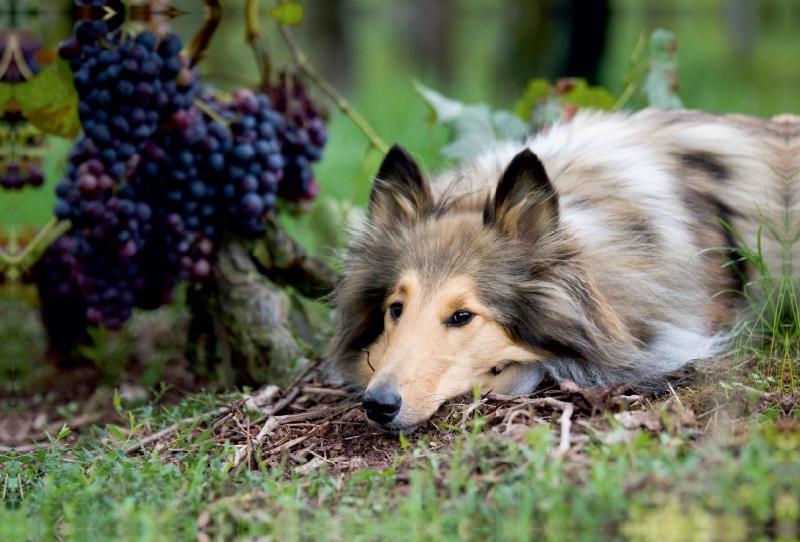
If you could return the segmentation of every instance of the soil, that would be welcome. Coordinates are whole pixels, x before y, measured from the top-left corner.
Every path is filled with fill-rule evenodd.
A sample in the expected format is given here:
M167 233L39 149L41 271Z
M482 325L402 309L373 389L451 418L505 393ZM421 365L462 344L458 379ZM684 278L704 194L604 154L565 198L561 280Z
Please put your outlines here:
M270 385L247 395L236 394L215 420L210 414L196 424L187 419L184 426L195 425L195 438L211 427L219 447L227 440L235 450L250 448L250 469L277 467L303 474L328 462L330 475L344 474L365 469L383 470L395 465L395 457L403 455L403 441L396 436L380 431L367 422L358 394L312 363L306 374L282 391ZM482 431L491 430L505 438L518 439L531 424L543 424L559 428L558 413L571 409L571 433L567 433L566 447L573 445L582 429L580 423L607 423L603 417L608 411L623 411L637 406L638 396L623 395L624 390L584 390L568 384L557 387L554 383L535 395L519 397L483 396L477 402L470 394L450 401L429 422L407 438L413 447L422 438L430 452L447 452L461 432L472 430L476 416L482 418ZM34 397L23 398L13 406L7 401L0 407L14 415L0 417L0 452L14 448L18 453L35 452L37 445L30 442L47 443L46 434L55 435L65 423L75 432L63 442L68 446L76 442L81 429L85 435L92 425L118 424L124 427L127 423L113 407L113 391L97 386L102 374L91 366L59 371L41 385ZM171 388L161 399L160 405L177 404L183 396L199 390L186 386L187 376L175 368L164 375ZM140 435L148 447L155 447L168 456L177 428L162 435ZM124 382L118 389L123 401L140 401L147 397L147 391L132 382ZM271 428L259 439L259 433L269 424ZM135 382L136 370L126 373ZM246 468L248 461L242 460L237 468ZM208 413L216 414L211 406Z
M396 457L403 456L404 440L374 428L366 421L359 394L331 376L313 361L296 380L283 390L270 385L247 394L216 394L217 399L231 403L210 405L205 415L158 433L136 433L147 448L159 448L167 457L178 433L194 426L195 438L210 427L219 448L228 441L239 457L234 456L234 470L279 467L289 472L306 473L327 463L330 475L344 474L365 469L383 470L397 465ZM585 441L581 434L603 435L604 431L620 424L632 435L639 431L662 432L696 431L699 436L711 425L727 418L740 418L748 409L761 410L775 404L787 414L800 397L764 394L746 399L743 394L720 397L718 386L693 386L640 397L629 390L584 390L566 381L547 385L535 394L517 397L464 395L445 404L430 422L405 439L414 447L422 438L431 453L447 452L463 431L489 431L503 439L524 439L530 425L550 425L560 436L557 453L576 454ZM99 434L92 428L113 424L124 427L129 423L113 408L114 389L118 391L123 410L151 401L153 393L141 384L147 377L168 387L155 406L177 405L186 397L205 389L213 391L213 385L194 376L183 354L185 338L176 337L174 319L157 318L137 323L135 338L125 351L123 369L117 369L112 381L92 362L59 368L54 366L31 388L0 398L0 452L31 453L66 425L74 432L58 444L68 447ZM137 444L127 450L130 455L141 454ZM612 431L607 438L630 438ZM154 363L161 363L155 374Z

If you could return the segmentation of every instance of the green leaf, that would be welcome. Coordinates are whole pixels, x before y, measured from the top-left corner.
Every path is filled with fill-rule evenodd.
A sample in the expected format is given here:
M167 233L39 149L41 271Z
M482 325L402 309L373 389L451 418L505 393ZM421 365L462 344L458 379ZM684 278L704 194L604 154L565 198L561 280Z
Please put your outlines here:
M493 111L484 103L469 105L450 99L418 82L414 82L416 88L431 109L431 121L440 124L446 124L452 128L452 141L441 149L440 154L445 157L462 160L471 158L482 153L491 145L499 140L522 139L529 134L528 126L523 121L510 111Z
M407 451L409 447L409 443L402 432L401 431L398 435L398 439L401 445L401 448L405 451Z
M492 121L497 138L501 140L519 140L525 138L529 133L528 125L514 113L506 110L500 110L492 113Z
M13 85L9 83L0 83L0 113L4 112L7 108L9 103L13 96Z
M677 54L677 42L674 33L660 28L653 31L650 37L650 45L652 57L649 70L646 77L643 88L650 106L664 108L675 108L684 107L676 92L679 86L679 62Z
M289 2L284 2L270 10L270 15L285 25L297 25L303 20L304 12L302 5L298 2L294 1L287 1Z
M207 430L201 433L198 437L194 439L193 443L200 443L204 441L213 436L213 434L214 434L212 429L207 429Z
M533 111L540 98L550 94L550 86L547 80L542 78L537 78L529 81L526 90L515 106L515 113L521 118L526 121L530 119Z
M71 429L69 429L65 423L60 431L56 437L56 441L61 439L67 436L72 433Z
M456 119L462 114L466 106L461 102L447 98L436 91L427 87L418 81L414 81L415 88L421 95L431 110L430 122L442 124L450 122Z
M440 150L442 156L463 160L478 155L496 140L491 111L485 104L463 106L461 114L452 122L453 130L453 141Z
M589 86L584 79L579 79L575 87L563 96L563 102L575 104L584 107L606 110L610 110L615 104L615 99L603 87L595 86Z
M460 115L453 121L454 140L462 139L475 138L489 142L495 140L495 135L491 111L487 105L483 104L464 106Z
M476 136L469 136L457 139L446 145L440 150L440 154L444 157L460 160L464 160L478 155L487 148L487 144L490 144L493 140L488 141L484 138Z
M118 391L115 387L113 401L113 405L116 411L119 412L121 411L121 399Z
M50 134L72 139L77 136L80 129L80 121L77 113L78 95L71 82L64 79L56 69L45 69L35 76L23 83L14 85L12 90L13 96L19 105L22 115L26 117L30 123L44 132Z
M110 432L119 440L124 442L126 439L119 429L115 426L108 423L107 427Z
M551 97L536 106L533 111L531 117L531 123L535 126L551 126L556 122L561 119L563 113L562 108L562 100L558 97Z
M366 469L356 473L350 477L349 482L352 484L357 484L363 482L368 481L373 478L380 477L380 473L374 469Z

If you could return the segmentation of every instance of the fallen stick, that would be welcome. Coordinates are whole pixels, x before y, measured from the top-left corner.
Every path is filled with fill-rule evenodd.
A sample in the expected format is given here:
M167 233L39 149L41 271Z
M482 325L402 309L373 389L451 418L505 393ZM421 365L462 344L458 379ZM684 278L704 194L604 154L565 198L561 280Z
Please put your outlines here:
M273 455L283 451L287 451L297 445L303 442L308 439L311 435L307 434L284 443L272 447L262 451L262 455Z
M280 416L276 416L275 419L278 420L279 425L304 421L310 421L328 418L328 417L337 415L345 411L349 407L327 407L329 408L317 409L306 412L295 414Z
M260 446L269 434L281 424L273 417L270 417L253 440L251 445L250 440L248 437L248 446L243 446L236 451L232 462L229 467L223 467L226 472L237 468L248 453L246 447L247 449L250 445L256 446Z
M563 454L570 450L570 431L572 423L571 418L573 414L574 408L573 404L567 402L560 419L561 432L560 441L558 449L559 453Z
M125 450L126 454L136 451L142 448L146 445L159 439L175 431L183 426L197 422L214 415L220 415L225 414L229 411L229 407L222 407L222 408L207 412L203 414L192 417L182 419L162 430L138 440Z
M743 385L739 385L738 388L746 392L751 394L756 395L766 400L772 399L772 394L764 391L753 388L749 386Z
M487 397L493 400L503 401L508 403L525 404L530 404L536 407L542 407L546 406L556 410L563 411L567 405L572 405L572 404L549 397L541 398L531 398L524 396L511 396L492 394Z
M275 414L276 414L291 403L298 395L301 390L300 383L320 364L321 360L317 359L308 363L298 375L293 380L287 388L287 395L272 407L268 409L264 414L253 422L254 426L262 423Z
M293 388L287 395L272 407L267 410L266 413L254 421L253 424L256 425L265 421L271 416L282 410L292 402L296 398L300 391L298 387Z
M328 395L344 397L350 396L352 394L344 390L328 388L307 385L300 388L304 394L311 394Z
M282 425L295 422L312 420L327 419L341 414L359 405L357 404L341 407L334 407L296 414L280 416L270 416L256 437L251 442L250 446L260 446L269 434ZM246 455L246 450L243 448L237 450L234 455L233 462L230 468L235 469L242 461ZM288 446L293 446L311 436L313 436L309 434L284 444L279 447ZM268 453L271 449L261 453Z

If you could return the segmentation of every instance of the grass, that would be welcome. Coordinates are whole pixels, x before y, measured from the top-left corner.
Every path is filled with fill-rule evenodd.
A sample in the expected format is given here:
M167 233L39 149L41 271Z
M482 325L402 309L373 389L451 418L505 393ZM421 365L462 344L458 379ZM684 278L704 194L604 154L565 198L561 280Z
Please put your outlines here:
M756 361L753 376L761 388L791 394L797 387L800 376L800 297L800 276L794 275L792 267L792 251L800 235L800 226L796 227L791 223L791 216L788 212L781 225L769 215L761 213L768 231L781 248L781 270L776 273L765 260L762 239L765 231L761 226L757 234L755 247L750 246L734 228L723 220L718 219L732 234L738 243L738 247L726 248L733 256L726 266L735 266L742 280L743 288L732 292L744 297L749 304L750 315L733 330L736 337L736 350L733 371L742 370L754 357ZM746 276L739 268L744 263L756 273L754 278Z
M800 524L800 433L796 419L780 419L773 408L748 420L720 429L716 437L703 437L696 432L629 433L618 425L580 436L581 453L566 458L554 454L557 436L548 426L535 427L512 439L463 431L449 449L433 451L431 435L410 436L387 470L361 470L349 475L328 475L326 466L305 475L294 474L280 466L232 474L225 470L231 446L203 443L207 435L187 430L168 453L151 452L131 458L123 452L126 436L98 428L97 436L72 449L59 448L57 439L34 455L1 457L5 478L5 506L0 508L0 538L7 540L36 540L57 537L61 540L160 540L254 538L286 540L338 539L343 540L523 540L622 539L648 541L717 540L752 540L781 534L795 536ZM213 396L200 396L160 412L149 405L138 409L131 422L133 428L145 421L155 429L177 418L206 410Z
M151 401L139 406L125 405L118 393L104 395L105 409L117 411L112 422L88 427L76 435L65 428L37 451L24 455L12 451L0 456L0 480L3 504L0 508L0 540L185 540L248 539L307 540L628 540L646 542L769 540L797 540L800 527L800 410L797 405L798 345L797 280L790 274L773 275L765 264L760 241L752 248L741 240L735 256L750 263L760 274L741 291L753 305L754 317L741 325L737 370L728 370L722 383L718 374L703 375L671 396L644 397L633 412L651 412L662 419L658 429L627 428L611 409L594 418L575 418L568 452L559 452L561 420L557 413L531 415L530 422L505 433L489 426L487 412L476 409L469 420L457 407L427 430L401 439L383 464L358 466L347 452L331 451L315 469L313 450L297 461L288 452L269 462L253 453L254 461L232 469L231 459L239 446L232 438L213 438L202 414L213 414L237 396L206 392L184 397L175 405L163 406L164 387L150 392ZM177 424L162 447L147 446L141 454L126 451L142 437ZM97 362L123 356L98 337ZM74 418L81 409L70 402L57 411L61 418ZM691 424L678 423L679 414L691 409ZM352 469L338 468L338 458L352 462ZM348 427L334 419L332 432ZM355 431L366 434L370 429L362 424Z

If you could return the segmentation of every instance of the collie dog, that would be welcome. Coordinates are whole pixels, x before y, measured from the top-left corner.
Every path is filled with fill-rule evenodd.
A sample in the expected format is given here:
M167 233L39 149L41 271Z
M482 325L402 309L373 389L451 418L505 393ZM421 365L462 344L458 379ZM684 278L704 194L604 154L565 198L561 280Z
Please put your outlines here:
M761 246L764 261L779 272L791 269L792 257L785 249L787 238L796 235L800 196L794 178L800 168L800 142L792 137L800 128L800 117L784 115L768 120L683 110L645 110L635 114L582 113L523 143L499 143L473 162L441 174L430 183L410 154L397 144L387 154L374 181L365 218L358 225L344 257L344 276L333 295L337 330L327 352L341 372L366 390L362 401L368 419L387 432L409 432L428 420L444 401L476 388L509 395L533 392L545 376L571 380L584 387L632 384L655 387L667 375L694 361L712 358L731 345L724 330L742 316L742 283L758 278L747 263L733 257L730 249Z

